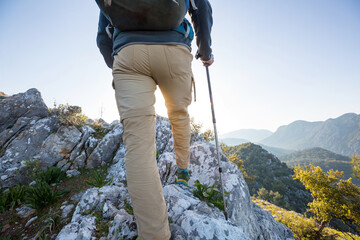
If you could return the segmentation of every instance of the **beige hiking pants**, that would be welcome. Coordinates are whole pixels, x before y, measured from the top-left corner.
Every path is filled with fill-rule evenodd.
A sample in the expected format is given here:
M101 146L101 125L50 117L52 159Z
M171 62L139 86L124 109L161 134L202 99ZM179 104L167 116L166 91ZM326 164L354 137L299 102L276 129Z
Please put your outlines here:
M156 161L156 122L154 105L156 84L158 85L164 97L169 119L172 126L176 156L177 166L181 168L187 168L189 164L190 124L187 108L191 102L192 80L191 62L193 58L188 48L181 45L143 45L138 44L125 47L114 57L113 74L116 100L121 119L124 126L124 133L123 138L127 150L125 158L128 189L132 202L138 228L139 235L141 240L168 240L170 236L167 211Z

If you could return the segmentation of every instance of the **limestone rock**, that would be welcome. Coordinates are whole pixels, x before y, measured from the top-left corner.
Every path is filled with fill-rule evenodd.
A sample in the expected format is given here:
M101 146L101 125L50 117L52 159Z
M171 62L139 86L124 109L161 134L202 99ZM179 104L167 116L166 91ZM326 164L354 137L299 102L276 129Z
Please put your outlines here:
M165 185L170 184L175 182L176 178L176 173L177 169L176 162L176 157L174 152L166 152L162 154L161 154L158 161L158 167L162 184Z
M86 154L84 150L80 155L73 160L73 165L72 163L71 169L81 169L85 167L86 158Z
M88 240L92 239L91 237L96 228L96 219L95 217L91 215L87 215L82 218L77 222L72 222L65 226L56 237L56 240L72 240L77 239Z
M158 153L160 154L164 152L169 152L173 151L173 144L172 129L170 123L170 121L166 118L157 115L156 120L156 148Z
M86 142L89 138L91 134L95 132L96 131L89 126L85 125L80 129L82 133L81 140L82 141L79 141L77 145L73 151L71 153L69 160L72 162L75 158L79 156L81 152L84 148L84 146Z
M0 187L9 187L14 185L19 182L23 182L27 180L26 175L26 171L27 167L24 164L24 160L28 160L37 159L40 152L41 147L46 138L54 131L58 128L58 124L56 119L50 117L37 120L34 119L30 121L29 125L27 130L24 130L19 134L8 144L3 156L0 159L0 176L8 176L7 178L0 182Z
M111 226L110 225L109 233L107 237L110 240L127 239L131 240L135 240L136 239L138 234L135 220L134 216L128 214L125 210L121 209L117 215L115 216Z
M5 150L11 141L17 137L22 131L26 129L32 120L37 119L39 118L35 117L33 118L25 117L21 117L19 118L18 118L13 126L8 128L1 132L0 133L0 147L4 149Z
M76 127L72 126L61 126L56 133L50 135L45 141L42 146L39 158L44 166L53 166L59 161L63 159L69 159L69 155L80 140L81 138L81 133Z
M33 88L24 93L20 93L12 96L0 99L0 132L10 127L21 117L33 117L44 118L49 116L49 111L42 98L40 93L37 89Z
M97 211L101 211L103 216L105 216L104 221L107 219L113 219L117 214L121 214L121 211L116 209L124 207L124 201L129 202L129 196L126 188L115 186L105 186L101 188L92 188L87 190L82 196L80 201L77 205L74 212L71 222L62 229L58 235L56 239L62 240L65 239L90 239L91 236L96 228L96 224L94 214Z
M100 140L95 138L91 136L90 136L85 143L85 151L86 157L90 156L90 155L96 147L100 141Z
M186 239L226 239L251 240L241 227L226 221L224 215L216 208L212 209L195 197L192 194L188 188L173 184L174 185L168 185L164 187L164 195L167 203L170 220L176 225L183 229L183 234Z
M237 166L233 163L229 162L224 155L221 154L221 165L223 172L222 177L225 191L230 192L226 199L227 201L227 209L229 220L233 223L242 227L244 232L252 239L257 239L261 235L259 227L256 222L256 218L253 212L249 191L246 182ZM216 149L213 144L205 143L196 143L191 148L191 163L189 167L191 174L189 181L189 185L192 186L197 179L203 184L207 186L217 185L221 186L219 179L220 179L216 154Z
M108 171L108 180L112 178L114 184L122 184L125 180L126 182L126 175L125 158L125 154L126 150L124 144L121 144L113 160L114 165L113 163L112 167L111 165Z
M86 167L88 168L92 168L104 165L105 163L109 163L113 158L114 157L116 152L115 151L119 148L120 142L122 142L123 127L121 124L117 125L107 134L105 136L97 146L88 158Z
M289 228L288 228L284 225L274 220L274 219L269 212L265 211L260 207L254 203L253 202L253 207L255 214L257 217L257 221L260 227L262 234L263 238L267 240L275 240L279 239L290 240L294 239L293 234Z

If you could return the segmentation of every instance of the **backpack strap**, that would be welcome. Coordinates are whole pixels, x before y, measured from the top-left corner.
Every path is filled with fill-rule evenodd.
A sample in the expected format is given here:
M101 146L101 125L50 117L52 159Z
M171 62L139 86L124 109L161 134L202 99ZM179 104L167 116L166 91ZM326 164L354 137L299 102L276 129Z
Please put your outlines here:
M198 10L198 9L196 5L194 0L190 0L190 4L192 7L194 11Z
M110 24L108 24L105 29L106 32L108 36L111 40L113 39L114 27Z
M180 33L186 37L184 38L190 38L188 39L193 40L194 36L194 32L192 27L188 20L185 17L183 21L177 28L173 29L174 30Z

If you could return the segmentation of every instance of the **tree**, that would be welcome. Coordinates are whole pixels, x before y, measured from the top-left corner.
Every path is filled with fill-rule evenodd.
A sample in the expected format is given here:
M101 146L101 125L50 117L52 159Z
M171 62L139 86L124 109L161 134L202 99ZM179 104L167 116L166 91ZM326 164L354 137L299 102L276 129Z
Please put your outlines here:
M308 204L310 212L314 214L314 217L318 224L318 228L317 233L320 240L321 233L327 223L329 223L334 218L340 219L346 224L356 224L360 227L360 205L359 201L360 197L360 188L351 182L351 177L347 180L339 180L339 178L343 176L343 172L335 171L331 169L325 174L320 167L316 167L310 164L304 168L297 166L294 169L294 179L299 179L304 185L306 189L310 190L311 194L314 198L312 202Z
M357 156L354 154L352 158L352 165L353 177L360 179L360 160L359 156Z
M215 136L214 131L210 130L212 129L207 129L206 131L200 134L200 136L202 136L203 137L205 141L209 142L215 140Z
M191 131L197 134L200 134L201 128L202 128L202 124L200 123L195 122L195 119L192 117L190 120L190 125Z

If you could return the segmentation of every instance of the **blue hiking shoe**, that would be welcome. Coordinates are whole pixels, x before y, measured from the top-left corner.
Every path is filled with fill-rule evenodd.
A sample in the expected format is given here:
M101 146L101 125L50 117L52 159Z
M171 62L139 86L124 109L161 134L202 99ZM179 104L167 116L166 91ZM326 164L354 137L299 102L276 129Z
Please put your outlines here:
M178 168L176 175L177 175L176 183L178 184L182 184L186 186L188 186L188 181L190 177L189 178L189 173L187 169L182 169Z

